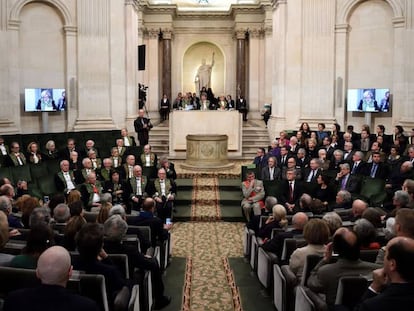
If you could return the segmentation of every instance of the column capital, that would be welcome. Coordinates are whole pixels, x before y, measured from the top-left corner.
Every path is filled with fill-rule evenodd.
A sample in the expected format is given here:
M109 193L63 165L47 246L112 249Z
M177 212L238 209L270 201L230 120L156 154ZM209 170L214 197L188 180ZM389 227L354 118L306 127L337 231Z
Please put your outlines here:
M159 38L160 33L160 29L158 28L148 28L147 27L146 32L148 35L150 39L155 39Z
M258 28L249 28L248 32L251 38L259 38L263 36L264 34L264 29L260 27L256 27Z
M248 31L247 29L241 28L240 29L236 29L235 31L236 39L241 40L247 39L246 38L246 34Z
M165 40L171 40L173 35L173 33L172 29L168 28L164 28L166 29L161 29L162 37Z

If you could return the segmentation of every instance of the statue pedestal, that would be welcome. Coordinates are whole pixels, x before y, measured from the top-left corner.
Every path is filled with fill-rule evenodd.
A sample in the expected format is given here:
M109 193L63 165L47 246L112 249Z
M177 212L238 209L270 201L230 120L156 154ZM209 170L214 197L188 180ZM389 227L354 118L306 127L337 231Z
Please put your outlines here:
M186 138L187 143L186 154L186 161L181 166L186 169L199 170L212 170L232 168L235 164L228 162L228 135L203 134L201 135L187 135Z

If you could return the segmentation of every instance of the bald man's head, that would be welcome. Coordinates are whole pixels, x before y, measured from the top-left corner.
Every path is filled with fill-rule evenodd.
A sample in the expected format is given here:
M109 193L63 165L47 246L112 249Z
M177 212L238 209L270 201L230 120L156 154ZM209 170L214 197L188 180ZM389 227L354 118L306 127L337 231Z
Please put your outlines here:
M39 258L36 271L37 277L41 280L42 284L53 285L59 285L65 287L67 282L70 277L72 272L71 259L69 254L67 250L60 246L52 246L43 252Z
M308 221L308 217L305 213L301 212L297 212L292 218L292 225L293 225L295 229L302 230Z
M387 243L385 256L384 259L384 271L392 283L393 282L414 282L414 269L412 269L412 263L414 260L414 240L410 238L400 236L392 239Z
M355 232L345 227L340 227L342 228L337 229L333 237L333 248L334 252L338 253L339 257L345 258L351 260L358 260L360 253L360 247L359 243L358 238Z

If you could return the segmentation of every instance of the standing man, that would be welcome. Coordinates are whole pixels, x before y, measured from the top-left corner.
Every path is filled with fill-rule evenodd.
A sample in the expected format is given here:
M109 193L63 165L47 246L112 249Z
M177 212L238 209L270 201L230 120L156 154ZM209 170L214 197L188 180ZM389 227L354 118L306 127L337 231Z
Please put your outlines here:
M150 121L150 119L144 117L144 110L140 109L138 114L138 118L134 121L134 126L135 130L137 133L140 146L144 146L148 144L149 136L149 130L153 127Z

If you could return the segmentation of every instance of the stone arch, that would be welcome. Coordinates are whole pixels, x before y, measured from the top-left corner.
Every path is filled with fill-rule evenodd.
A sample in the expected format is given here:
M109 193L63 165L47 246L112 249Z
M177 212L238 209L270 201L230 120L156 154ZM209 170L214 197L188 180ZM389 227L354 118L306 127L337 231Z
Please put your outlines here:
M182 62L183 66L182 70L183 74L183 86L189 85L189 81L191 80L194 87L194 79L196 70L200 65L202 60L205 59L207 64L210 64L212 56L210 53L215 52L215 63L213 67L212 80L212 88L216 95L225 91L225 79L226 57L222 48L217 44L208 40L199 40L201 41L193 42L186 47L182 55Z
M362 3L368 1L366 0L347 0L342 6L339 10L338 17L338 24L348 24L350 16L351 16L352 12L355 8L357 6ZM403 9L400 4L397 0L383 0L383 1L388 3L392 9L394 14L394 18L396 19L400 19L404 17Z
M64 22L63 23L65 27L68 26L73 26L73 19L69 9L68 8L62 0L18 0L15 4L11 9L10 14L10 21L18 21L20 16L21 11L25 5L26 5L33 2L37 2L44 3L56 8L61 14L63 18Z

